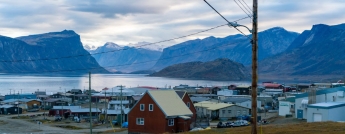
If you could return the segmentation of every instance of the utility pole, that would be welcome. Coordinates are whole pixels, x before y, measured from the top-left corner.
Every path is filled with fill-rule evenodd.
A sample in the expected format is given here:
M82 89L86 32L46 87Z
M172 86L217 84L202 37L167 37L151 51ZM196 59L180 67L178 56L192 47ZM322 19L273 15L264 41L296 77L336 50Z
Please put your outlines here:
M89 102L90 110L89 108L90 112L89 110L90 117L90 121L89 119L90 123L90 134L92 134L92 118L91 103L91 72L89 72ZM96 112L97 114L97 110L96 108Z
M18 112L18 117L19 117L19 90L18 93L18 97L17 104L18 102L17 106ZM19 118L18 118L18 119L19 119Z
M107 88L105 91L105 97L104 101L105 105L104 113L105 119L104 117L105 123L106 125L107 119L107 103L106 92Z
M46 119L45 115L46 105L46 97L43 102L44 104L44 110L43 108L44 112L44 119ZM46 93L46 88L45 90L45 95Z
M257 61L258 51L257 53L258 45L258 9L258 2L257 0L253 0L253 10L252 29L252 52L252 129L251 134L257 134L257 84L258 80L257 71Z

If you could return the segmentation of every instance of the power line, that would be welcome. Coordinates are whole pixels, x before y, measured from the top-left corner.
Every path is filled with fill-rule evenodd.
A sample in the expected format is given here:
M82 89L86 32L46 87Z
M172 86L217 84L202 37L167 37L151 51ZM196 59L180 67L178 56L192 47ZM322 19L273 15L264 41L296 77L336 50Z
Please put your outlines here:
M244 2L247 8L252 12L254 11L249 7L251 6L248 6L246 2L243 0L241 1Z
M207 49L202 50L184 54L170 57L165 58L156 60L151 60L145 61L134 63L118 65L108 66L100 67L86 68L78 69L62 70L54 70L48 71L32 72L19 72L22 73L47 73L52 72L50 73L55 72L66 72L77 71L88 70L92 70L106 68L111 68L115 67L126 66L138 64L142 64L156 61L162 60L166 60L175 58L185 56L191 55L197 53L213 50L217 48L219 48L226 47L231 45L233 44L228 44L226 45L218 46Z
M134 47L130 47L121 49L108 51L104 52L100 52L91 54L90 53L86 54L83 54L71 56L60 57L52 58L32 59L22 60L4 60L0 61L1 62L27 62L40 61L55 60L71 58L87 56L103 54L108 53L119 51L122 51L136 48L140 48L146 46L152 45L165 42L171 41L179 39L184 38L198 34L212 30L223 26L225 26L228 24L222 24L224 25L219 25L208 29L197 32L190 34L174 38L164 40L152 43L149 43L142 45ZM241 18L234 21L232 22L236 22L245 19L249 17L243 17L245 18Z
M217 13L226 21L229 23L227 24L231 24L230 21L229 21L222 15L211 5L205 0L203 1L205 2ZM236 27L233 26L235 29L245 36L249 39L250 39L250 38ZM248 17L249 17L249 16L248 15Z
M250 16L248 15L252 16L251 10L250 12L245 5L240 1L242 0L238 0L238 1L243 7L247 12L246 13L248 12L249 13L246 15ZM236 4L243 10L237 3ZM234 0L235 2L237 1L235 0Z

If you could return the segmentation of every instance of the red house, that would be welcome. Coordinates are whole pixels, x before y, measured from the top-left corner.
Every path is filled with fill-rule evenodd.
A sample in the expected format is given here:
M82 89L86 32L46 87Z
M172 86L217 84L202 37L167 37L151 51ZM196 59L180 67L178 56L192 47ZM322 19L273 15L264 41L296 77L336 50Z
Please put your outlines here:
M156 134L167 133L171 133L189 131L191 123L192 123L191 118L193 117L193 113L191 111L182 100L174 90L148 90L143 96L133 107L128 114L128 133L152 133Z
M176 89L176 92L182 100L191 111L193 114L192 118L191 119L192 123L194 122L195 124L196 120L196 109L193 104L193 103L190 98L186 91L177 91Z

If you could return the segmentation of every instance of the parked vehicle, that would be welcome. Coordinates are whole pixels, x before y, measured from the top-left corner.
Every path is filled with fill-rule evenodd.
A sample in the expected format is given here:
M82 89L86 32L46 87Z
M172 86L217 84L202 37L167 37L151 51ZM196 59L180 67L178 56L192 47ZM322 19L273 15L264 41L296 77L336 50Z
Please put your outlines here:
M234 122L233 124L233 122L229 122L223 123L224 122L220 122L217 124L217 128L222 128L233 127Z
M55 115L55 121L61 121L62 119L63 118L59 115Z

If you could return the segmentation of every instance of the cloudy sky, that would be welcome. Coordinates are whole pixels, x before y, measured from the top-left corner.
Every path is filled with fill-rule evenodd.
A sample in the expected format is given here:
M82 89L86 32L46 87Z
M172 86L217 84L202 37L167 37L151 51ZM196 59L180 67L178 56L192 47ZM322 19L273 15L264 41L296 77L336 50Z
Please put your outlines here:
M72 30L80 34L83 44L98 46L104 45L107 42L113 42L122 45L144 41L149 42L155 42L189 34L227 23L222 19L202 0L39 0L27 0L23 1L13 0L0 0L0 35L13 37L57 31L61 31L65 29ZM332 25L345 23L345 15L344 11L345 5L345 0L276 0L259 0L259 31L278 26L283 27L290 31L301 32L312 27L312 25L321 23ZM233 21L247 16L235 2L234 0L207 0L211 4L229 20ZM160 45L168 46L188 40L210 36L222 37L239 33L235 29L224 26L211 31L185 38L168 42ZM252 7L252 0L236 1L240 6L247 4ZM238 22L251 28L251 22L249 18ZM246 29L240 28L244 33L249 34Z

